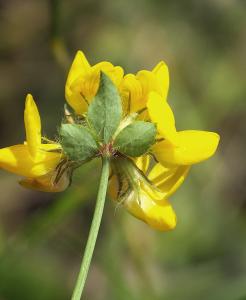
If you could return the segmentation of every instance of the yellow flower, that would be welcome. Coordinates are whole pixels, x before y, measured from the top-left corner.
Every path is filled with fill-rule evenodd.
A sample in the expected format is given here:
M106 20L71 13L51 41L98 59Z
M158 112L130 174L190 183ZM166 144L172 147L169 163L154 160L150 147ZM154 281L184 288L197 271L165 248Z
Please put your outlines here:
M156 123L158 132L163 139L155 144L152 148L152 150L157 160L164 165L166 164L179 165L189 165L198 163L211 157L216 151L220 138L218 134L213 132L192 130L177 131L175 125L175 121L173 113L168 103L162 99L160 95L152 91L149 95L147 105L149 115L152 122Z
M136 75L132 74L128 74L124 76L123 80L120 86L120 90L122 99L123 109L126 115L128 114L140 111L146 107L147 102L148 98L148 94L152 91L156 92L165 100L167 97L169 85L169 74L167 65L162 61L156 65L152 71L143 70L138 72Z
M65 87L65 95L66 99L69 104L74 110L78 115L82 115L88 110L88 106L92 99L96 95L99 85L100 70L108 75L117 87L119 86L122 80L124 72L122 68L118 66L114 66L109 62L105 61L98 63L91 67L82 51L78 51L75 57L69 72Z
M130 160L123 157L119 157L112 161L112 165L113 175L110 180L109 191L112 199L123 205L127 209L129 213L148 224L153 228L163 231L167 231L175 228L176 224L176 215L168 199L183 182L187 175L189 170L189 166L167 167L157 164L150 168L150 160L149 156L143 156L135 160L135 164Z
M30 180L34 178L40 178L54 171L62 158L61 149L60 145L55 143L47 144L42 143L41 136L41 123L38 110L32 96L29 93L26 98L24 117L26 133L26 142L23 144L16 145L0 149L0 168L4 169L10 172L26 177Z
M148 152L153 153L157 162L152 159L150 164L150 156L145 154L137 159L128 158L113 149L111 162L112 174L109 191L115 201L121 204L133 215L155 228L161 230L170 230L176 226L176 217L168 198L176 191L187 175L191 165L207 159L214 154L219 142L219 135L212 132L188 130L182 131L176 131L175 120L172 110L167 101L167 97L169 86L169 74L167 65L162 61L151 71L143 70L135 74L128 74L123 77L123 70L107 62L103 62L91 67L82 52L80 50L76 55L68 76L66 87L66 98L68 102L78 115L86 114L88 106L98 90L99 80L99 71L104 71L112 80L119 90L121 98L124 116L111 142L113 146L114 140L121 131L137 119L142 119L156 124L157 128L156 142Z

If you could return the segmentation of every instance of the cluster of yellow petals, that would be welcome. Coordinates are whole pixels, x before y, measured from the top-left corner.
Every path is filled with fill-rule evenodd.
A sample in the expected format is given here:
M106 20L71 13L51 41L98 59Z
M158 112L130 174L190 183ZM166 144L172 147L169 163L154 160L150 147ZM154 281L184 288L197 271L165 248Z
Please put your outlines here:
M166 231L175 228L177 219L174 211L168 199L178 188L182 184L186 177L190 168L190 166L165 167L159 163L158 163L151 167L151 160L149 154L136 159L135 163L138 169L134 169L133 173L137 187L136 189L133 188L126 197L120 200L123 206L134 216L143 221L153 228L159 230ZM116 201L118 201L119 181L116 173L111 179L109 189L111 198Z
M120 95L121 93L122 103L125 114L129 114L145 110L145 114L144 118L156 124L159 136L163 140L153 146L152 151L160 163L178 165L189 165L200 162L207 159L215 153L219 140L219 135L213 132L188 130L182 131L177 131L175 125L175 119L171 108L167 101L167 97L169 85L169 74L167 66L163 61L157 64L152 71L143 70L138 72L136 75L132 74L126 74L125 76L122 68L118 66L114 66L108 62L101 62L91 67L82 51L78 51L69 72L66 84L65 91L67 101L77 114L83 114L88 110L88 105L97 92L99 81L99 75L100 71L105 72L112 80L118 88Z
M119 86L122 80L124 72L122 68L118 66L114 66L109 62L101 62L93 66L90 65L85 56L81 51L78 51L72 64L71 68L69 72L65 87L65 96L67 101L77 114L82 115L87 111L89 104L93 98L96 95L99 85L100 70L107 74L117 87Z
M65 87L65 96L68 103L73 109L77 115L84 115L87 111L89 105L98 90L101 70L107 74L118 89L122 102L124 117L132 115L136 118L154 123L157 127L157 140L150 150L157 162L153 165L148 154L135 159L135 183L137 187L130 190L122 203L131 214L142 220L154 228L163 231L173 229L176 225L176 215L168 199L183 182L192 164L198 163L211 157L216 151L219 141L219 135L213 132L191 130L177 131L173 112L167 100L169 85L169 74L167 65L162 61L155 66L151 71L143 70L135 74L125 74L121 66L115 66L108 62L104 61L91 66L82 51L78 51L70 68ZM60 144L54 143L42 143L41 132L41 122L37 107L31 95L28 95L26 99L24 118L26 131L26 141L22 144L0 149L0 167L6 170L24 177L20 184L26 187L46 191L62 191L69 185L69 176L64 176L56 183L57 168L63 157ZM117 200L117 193L119 189L119 179L114 173L110 182L110 192L113 198Z
M64 190L65 187L64 182L65 178L57 185L54 184L54 180L50 180L55 176L57 166L61 160L62 156L60 149L62 147L56 143L42 143L41 132L41 122L38 110L32 96L29 93L26 98L24 116L24 120L26 132L26 141L22 144L12 146L0 149L0 167L8 171L24 177L20 182L22 185L30 188L53 192Z
M177 131L175 124L175 119L171 108L167 101L169 85L169 74L167 65L162 61L155 66L153 70L149 71L145 70L139 71L136 75L132 74L123 75L123 70L118 66L114 66L108 62L104 62L91 66L82 52L78 50L68 76L65 90L66 92L66 98L68 102L77 114L83 114L87 111L88 105L92 98L96 93L99 82L99 71L102 70L110 77L117 87L121 96L124 115L129 115L133 113L139 113L138 118L155 123L157 127L158 139L151 149L152 153L158 162L150 171L146 172L146 156L140 157L136 162L138 167L152 183L153 187L140 178L138 182L139 190L133 190L122 203L128 210L132 214L156 229L163 230L168 230L173 229L176 225L176 216L167 198L174 193L184 180L192 164L198 163L211 157L216 151L219 141L219 135L213 132L191 130ZM117 199L117 193L119 182L116 175L111 178L110 191L112 198ZM156 188L160 191L156 194Z

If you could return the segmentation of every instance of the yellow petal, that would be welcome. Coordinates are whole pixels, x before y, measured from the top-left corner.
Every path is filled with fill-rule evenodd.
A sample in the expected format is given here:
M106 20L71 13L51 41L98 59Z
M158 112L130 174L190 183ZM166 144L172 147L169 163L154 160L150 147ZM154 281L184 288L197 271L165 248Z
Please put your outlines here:
M70 88L71 84L79 77L82 76L87 73L90 69L90 65L82 51L78 51L76 54L70 69L68 75L66 83L66 90Z
M162 61L158 63L152 71L156 76L160 86L161 90L161 95L164 101L165 100L167 99L167 97L169 86L169 73L168 68L164 61Z
M36 156L38 149L41 143L41 122L39 113L36 105L32 96L32 95L28 94L26 98L24 115L24 119L26 131L26 137L27 143L31 156L34 157Z
M157 125L157 130L160 135L164 138L168 140L175 145L177 137L177 134L175 126L175 119L172 111L168 103L162 99L162 97L158 94L152 91L149 95L147 105L148 111L151 121Z
M96 94L99 86L100 71L104 71L111 79L117 87L121 83L123 76L123 70L120 66L115 67L109 62L101 62L91 67L85 57L83 53L79 51L76 56L73 63L68 76L65 89L66 99L69 104L74 110L77 114L81 115L85 113L88 109L88 105Z
M153 91L159 94L161 94L162 90L158 80L154 73L150 72L152 71L143 70L141 71L139 71L136 76L137 80L139 80L141 84L143 92L143 96L144 95L147 97L150 92Z
M152 185L142 178L138 180L139 184L137 188L134 188L122 180L120 184L118 177L115 175L113 175L110 180L109 187L109 193L112 200L119 202L119 205L123 205L132 215L138 218L148 224L152 227L156 229L165 231L173 229L176 225L176 216L171 206L167 200L163 199L161 192L158 192Z
M54 170L57 166L62 158L62 154L61 153L42 151L44 150L40 150L38 156L38 158L35 162L31 170L31 171L33 175L31 176L25 176L28 177L38 177L46 174Z
M82 114L86 111L88 107L80 93L72 90L71 87L74 83L77 80L89 73L91 68L90 65L82 51L78 51L75 57L69 72L65 86L65 96L68 103L74 110L77 114Z
M82 94L86 96L88 103L95 96L98 90L100 77L100 71L102 71L111 79L114 84L118 87L121 82L123 77L123 73L124 73L122 68L118 66L115 67L114 65L109 62L105 61L103 61L93 66L91 69L90 75L89 75L84 78L84 82L82 88Z
M165 195L162 191L152 184L145 180L141 180L140 182L139 180L139 188L151 199L156 202L158 202L162 201L165 197Z
M76 114L81 115L82 115L87 111L88 107L88 106L87 102L86 102L84 97L78 92L71 92L71 90L69 94L67 94L66 99L68 103L76 113Z
M163 195L163 198L167 198L171 196L179 187L184 181L187 176L190 166L165 167L160 164L156 164L151 171L148 176L149 180L158 188L159 188Z
M26 178L20 181L19 183L24 187L29 189L41 191L46 192L61 192L65 190L69 186L70 182L70 176L67 171L64 173L58 182L56 182L56 180L57 172L51 172L47 174L46 175L35 178Z
M106 72L109 71L113 70L114 67L113 64L107 61L104 61L100 62L96 64L92 67L93 69L93 70Z
M29 149L27 145L16 145L0 149L0 168L24 177L37 177L46 174L55 169L61 158L61 154L39 150L34 160L30 154Z
M149 155L145 155L140 157L139 157L135 159L135 163L138 168L145 174L147 172L149 165L150 161L150 157Z
M137 80L136 76L132 74L127 74L124 78L123 80L120 88L123 101L123 105L124 109L128 114L139 111L140 110L145 107L146 103L144 99L143 92L141 84L139 80Z
M149 180L155 184L159 184L161 182L165 181L172 176L175 171L176 171L177 167L177 166L170 167L168 166L164 166L159 163L156 163L150 171L148 177Z
M215 152L217 148L219 141L219 135L213 132L201 131L189 130L178 132L178 142L177 147L173 145L166 140L158 143L153 146L153 152L155 156L159 162L165 165L167 163L177 165L189 165L197 163L207 159L212 156Z
M119 66L115 66L109 62L105 61L98 63L92 67L94 69L92 70L97 70L97 72L102 71L108 75L113 82L117 87L119 86L122 80L124 74L124 70Z
M176 215L170 203L166 200L159 203L154 202L148 195L143 192L137 197L135 193L133 192L124 203L124 205L131 214L136 217L143 221L149 225L153 228L162 231L166 231L174 229L176 226Z

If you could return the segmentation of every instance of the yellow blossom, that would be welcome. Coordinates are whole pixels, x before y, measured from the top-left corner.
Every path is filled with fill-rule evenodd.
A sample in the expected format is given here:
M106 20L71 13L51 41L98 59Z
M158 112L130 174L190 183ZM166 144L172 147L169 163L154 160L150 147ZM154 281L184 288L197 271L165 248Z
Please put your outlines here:
M59 133L61 145L56 143L42 144L41 131L41 123L39 113L31 94L27 96L24 117L26 132L26 143L0 149L0 167L24 177L20 183L23 187L49 192L60 192L67 188L70 184L73 169L98 156L105 157L110 160L111 168L111 174L109 190L112 197L118 204L122 204L130 213L156 229L164 231L173 229L176 225L176 215L168 199L178 188L182 184L188 173L191 165L209 158L215 153L219 142L219 135L213 132L191 130L177 131L173 112L167 101L169 82L169 74L167 65L162 61L155 66L151 71L144 70L140 71L135 75L131 74L124 75L123 69L106 61L101 62L91 67L82 51L78 51L71 66L67 79L65 89L65 98L76 114L84 118L74 118L66 108L67 124L61 124Z
M217 133L205 131L191 130L177 131L175 125L175 121L173 113L168 103L161 98L161 96L152 91L149 95L147 105L149 115L152 122L156 123L158 132L163 139L155 144L152 148L153 153L158 161L163 164L184 165L189 165L197 163L207 159L215 153L220 139Z
M143 119L157 125L156 141L148 151L154 155L156 161L149 162L150 158L146 154L134 160L120 155L117 149L112 148L116 155L111 158L112 174L110 185L110 193L117 202L122 204L133 215L155 228L161 230L168 230L174 228L176 224L176 217L168 199L177 189L184 180L192 164L205 160L214 154L218 145L219 137L216 133L211 132L190 130L176 131L175 119L171 108L167 101L169 85L169 74L167 65L162 61L155 66L152 71L143 70L133 74L128 74L123 77L123 70L119 67L115 67L107 62L103 62L91 67L82 52L78 51L69 73L66 85L66 99L78 115L87 114L88 106L98 90L99 80L99 71L104 71L119 89L124 116L111 142L112 146L118 134L137 119Z
M113 66L110 62L104 61L97 64L93 66L90 65L82 51L78 51L75 57L69 72L66 83L65 88L65 95L66 99L69 104L74 110L78 115L82 115L88 110L88 106L92 99L96 95L99 85L100 71L102 71L110 77L110 78L117 87L119 86L122 80L123 76L123 69L118 66Z
M143 156L135 160L135 164L125 158L118 158L112 161L113 176L110 181L109 189L111 197L116 201L121 204L127 209L129 213L146 223L157 230L166 231L175 228L176 224L176 215L168 199L183 182L187 175L189 170L189 166L167 167L157 164L150 168L150 160L149 156Z
M122 100L123 107L125 114L134 113L143 110L146 106L148 98L148 94L152 91L156 92L165 100L167 97L169 85L169 74L167 65L162 61L154 67L152 71L143 70L138 72L136 75L132 74L128 74L124 76L120 89Z
M41 123L38 110L32 96L29 93L26 98L24 118L26 133L26 141L22 144L12 146L0 149L0 168L4 169L13 173L29 178L39 178L55 170L62 157L60 145L55 143L47 144L42 143L41 134Z

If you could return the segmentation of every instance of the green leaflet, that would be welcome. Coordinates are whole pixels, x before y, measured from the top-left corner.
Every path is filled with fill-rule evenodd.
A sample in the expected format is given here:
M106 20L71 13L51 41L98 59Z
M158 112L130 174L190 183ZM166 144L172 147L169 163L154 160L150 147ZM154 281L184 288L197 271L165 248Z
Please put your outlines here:
M74 161L83 161L91 158L98 152L98 147L96 142L91 134L88 129L80 125L72 124L62 124L60 130L61 144L64 151L68 158Z
M101 142L108 143L117 129L121 120L122 115L122 111L121 100L118 92L116 88L111 80L105 73L101 72L100 83L98 91L96 95L90 105L88 109L88 120L90 124L94 129L98 136Z
M122 130L118 135L115 140L114 147L119 149L118 150L122 153L128 156L135 157L141 156L142 154L146 153L151 146L155 141L155 137L157 132L154 124L148 122L140 121L136 121L129 125Z

